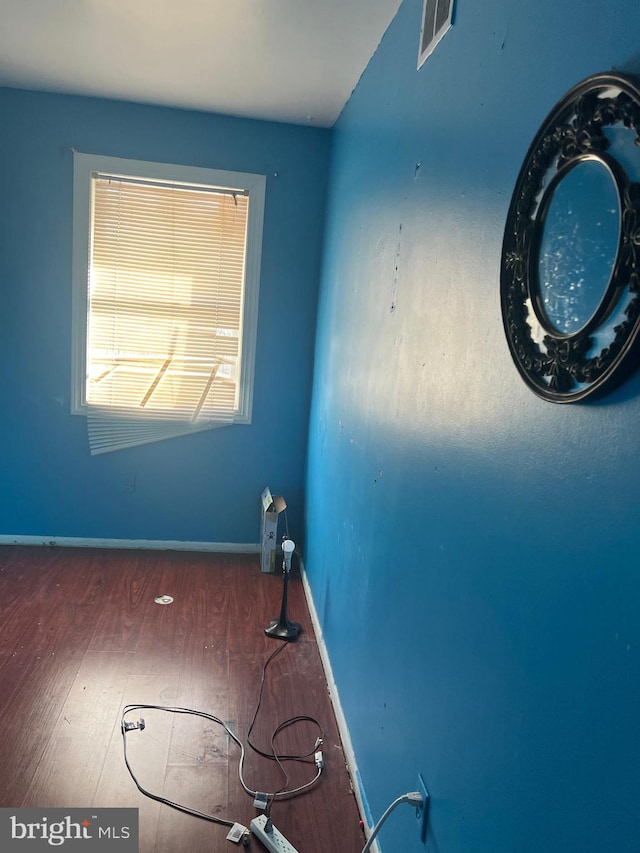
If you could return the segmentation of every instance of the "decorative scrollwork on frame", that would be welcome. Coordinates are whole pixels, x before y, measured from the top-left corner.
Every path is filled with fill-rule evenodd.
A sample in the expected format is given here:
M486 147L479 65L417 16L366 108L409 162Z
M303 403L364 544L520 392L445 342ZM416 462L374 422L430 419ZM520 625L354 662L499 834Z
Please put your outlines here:
M538 396L553 402L575 402L611 389L631 372L638 347L640 324L640 184L632 179L640 177L640 90L636 78L616 73L604 73L587 78L569 91L550 113L533 141L518 176L505 227L501 264L501 298L503 322L512 357L523 379ZM577 330L556 327L546 312L540 293L538 261L546 212L559 185L576 165L592 161L605 168L614 185L619 203L619 235L609 278L596 309ZM620 134L629 136L634 145L627 146L624 165L618 153ZM629 173L629 151L637 153L637 174Z

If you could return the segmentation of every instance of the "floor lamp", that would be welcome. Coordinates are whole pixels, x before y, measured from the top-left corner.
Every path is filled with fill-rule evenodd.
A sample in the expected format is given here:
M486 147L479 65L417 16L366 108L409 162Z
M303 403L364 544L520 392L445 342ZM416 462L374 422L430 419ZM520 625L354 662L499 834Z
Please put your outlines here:
M295 548L295 544L292 539L285 538L282 545L283 553L283 590L280 616L278 620L274 620L265 630L265 634L272 637L285 640L295 640L302 629L300 624L288 621L287 612L287 596L292 554Z

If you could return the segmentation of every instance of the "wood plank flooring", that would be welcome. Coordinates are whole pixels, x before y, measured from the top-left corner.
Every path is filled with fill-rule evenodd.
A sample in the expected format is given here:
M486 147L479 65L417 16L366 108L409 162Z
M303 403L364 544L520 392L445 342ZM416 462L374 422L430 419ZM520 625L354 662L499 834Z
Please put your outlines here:
M289 617L304 627L297 641L288 644L265 636L263 628L280 615L282 576L261 574L258 556L21 546L0 547L0 807L138 807L141 853L222 853L239 849L225 838L229 828L181 813L140 793L125 767L120 722L126 704L177 706L201 711L223 720L244 743L256 710L263 668L272 652L283 647L267 667L261 706L250 739L261 751L271 753L271 737L279 724L296 715L316 718L323 728L325 770L319 782L303 795L273 803L273 823L301 853L360 853L365 841L299 576L294 569L289 586ZM129 715L131 719L145 718L145 729L127 734L127 754L142 787L195 809L248 825L257 812L238 779L240 750L222 728L207 719L146 709ZM273 792L286 784L276 763L247 747L244 774L249 789ZM279 755L309 753L318 734L315 724L305 721L284 729L274 740ZM288 790L303 785L315 775L315 764L292 761L285 763ZM171 605L156 605L154 598L164 593L175 598ZM249 850L256 853L265 849L252 835Z

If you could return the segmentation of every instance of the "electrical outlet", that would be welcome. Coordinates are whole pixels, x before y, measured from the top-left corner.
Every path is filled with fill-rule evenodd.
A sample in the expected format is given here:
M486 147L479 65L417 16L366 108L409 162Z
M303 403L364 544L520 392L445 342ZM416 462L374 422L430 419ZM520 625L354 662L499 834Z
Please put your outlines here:
M269 832L266 831L267 819L266 815L262 814L253 819L250 824L251 831L257 837L270 853L299 853L278 830L272 824Z
M416 809L416 818L419 824L420 830L420 839L422 843L426 845L428 817L429 813L430 796L423 778L420 773L418 776L418 789L422 795L423 799L423 805Z

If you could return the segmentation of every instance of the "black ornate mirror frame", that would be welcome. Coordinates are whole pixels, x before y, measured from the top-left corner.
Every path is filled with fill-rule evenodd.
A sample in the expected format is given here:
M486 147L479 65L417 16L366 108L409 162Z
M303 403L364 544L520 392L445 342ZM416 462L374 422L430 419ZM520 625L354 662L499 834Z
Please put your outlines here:
M612 155L605 129L616 125L631 133L636 146L640 146L640 89L636 78L616 73L604 73L590 77L573 87L558 103L546 119L532 143L519 174L512 198L505 229L501 265L501 298L503 323L513 359L524 380L536 394L546 400L559 403L575 402L597 393L603 393L627 377L634 367L640 328L640 184L630 180L622 164ZM620 206L620 229L617 252L607 287L593 316L575 333L567 334L556 328L547 316L541 304L538 276L538 258L545 213L555 186L574 166L587 160L596 160L606 167L616 187Z

